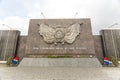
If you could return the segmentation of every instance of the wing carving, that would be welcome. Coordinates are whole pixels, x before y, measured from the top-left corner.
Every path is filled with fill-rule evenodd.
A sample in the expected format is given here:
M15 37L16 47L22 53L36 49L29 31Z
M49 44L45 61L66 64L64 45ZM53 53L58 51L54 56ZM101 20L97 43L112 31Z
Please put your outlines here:
M48 43L53 43L55 39L54 34L55 34L55 30L53 28L46 24L42 23L41 25L40 23L39 32L41 36L43 36L44 41Z
M65 42L69 43L73 43L74 42L76 37L80 34L80 24L78 23L74 23L76 24L73 24L66 29L65 37L64 38Z
M45 42L50 43L54 43L55 44L60 43L64 44L66 41L66 43L70 43L70 44L74 42L76 38L80 33L80 24L78 23L73 24L68 27L64 27L60 26L59 27L55 26L57 27L52 27L46 24L42 23L38 26L41 26L39 28L39 32L40 34L43 38Z

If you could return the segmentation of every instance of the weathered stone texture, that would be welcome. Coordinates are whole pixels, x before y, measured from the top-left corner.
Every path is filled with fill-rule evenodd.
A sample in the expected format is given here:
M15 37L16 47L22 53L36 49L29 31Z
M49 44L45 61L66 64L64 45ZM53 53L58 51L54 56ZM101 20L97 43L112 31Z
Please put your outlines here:
M20 60L25 56L25 52L26 46L27 36L20 36L19 39L17 51L17 55L19 56Z
M7 57L14 56L15 56L16 52L17 43L19 35L20 35L20 31L16 30L0 30L0 60L6 60L9 58Z
M116 58L120 60L120 29L103 29L105 30L101 30L101 33L104 45L105 56L109 58L110 60L111 58L111 56L115 56Z
M29 26L29 30L27 39L26 48L26 54L38 54L42 55L53 54L64 54L68 55L73 54L71 55L75 54L79 55L81 54L85 55L83 54L95 54L94 43L93 37L92 35L91 24L90 19L31 19L30 22ZM58 25L67 26L74 23L78 23L81 24L82 22L81 28L80 35L76 37L76 40L71 44L66 43L63 45L58 43L58 44L59 45L49 44L44 41L42 36L40 36L39 32L39 28L38 24L42 24L40 23L45 23L51 25ZM50 49L51 47L56 48L54 49Z
M102 39L101 35L93 35L94 39L95 47L95 52L97 57L102 64L103 64L103 59L104 55L103 46Z

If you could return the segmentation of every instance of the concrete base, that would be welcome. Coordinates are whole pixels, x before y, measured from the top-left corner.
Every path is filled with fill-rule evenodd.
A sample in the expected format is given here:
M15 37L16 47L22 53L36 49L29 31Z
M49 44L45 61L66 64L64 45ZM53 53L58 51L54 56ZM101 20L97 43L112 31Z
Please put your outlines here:
M20 63L18 67L102 67L102 66L98 60L97 58L23 58L23 59Z

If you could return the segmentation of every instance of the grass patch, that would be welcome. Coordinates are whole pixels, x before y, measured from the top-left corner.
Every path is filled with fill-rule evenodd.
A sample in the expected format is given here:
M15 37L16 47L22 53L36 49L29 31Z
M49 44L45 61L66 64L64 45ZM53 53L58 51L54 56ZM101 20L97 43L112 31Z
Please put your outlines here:
M47 56L47 58L73 58L73 56L57 56L49 55L51 56Z

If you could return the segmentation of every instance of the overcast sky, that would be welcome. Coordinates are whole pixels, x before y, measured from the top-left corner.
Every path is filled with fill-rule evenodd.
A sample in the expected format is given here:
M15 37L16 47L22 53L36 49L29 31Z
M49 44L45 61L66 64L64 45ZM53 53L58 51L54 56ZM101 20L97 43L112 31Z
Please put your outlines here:
M5 29L10 29L7 27L11 27L13 29L19 29L22 33L26 35L28 31L29 21L29 19L33 18L36 19L36 18L39 19L44 18L41 14L42 13L44 13L46 19L47 18L91 18L91 21L93 34L99 34L99 32L102 28L106 28L114 24L114 23L118 23L118 26L116 27L119 27L120 21L120 0L0 0L0 30ZM75 17L76 12L78 13ZM6 25L1 25L4 24Z

